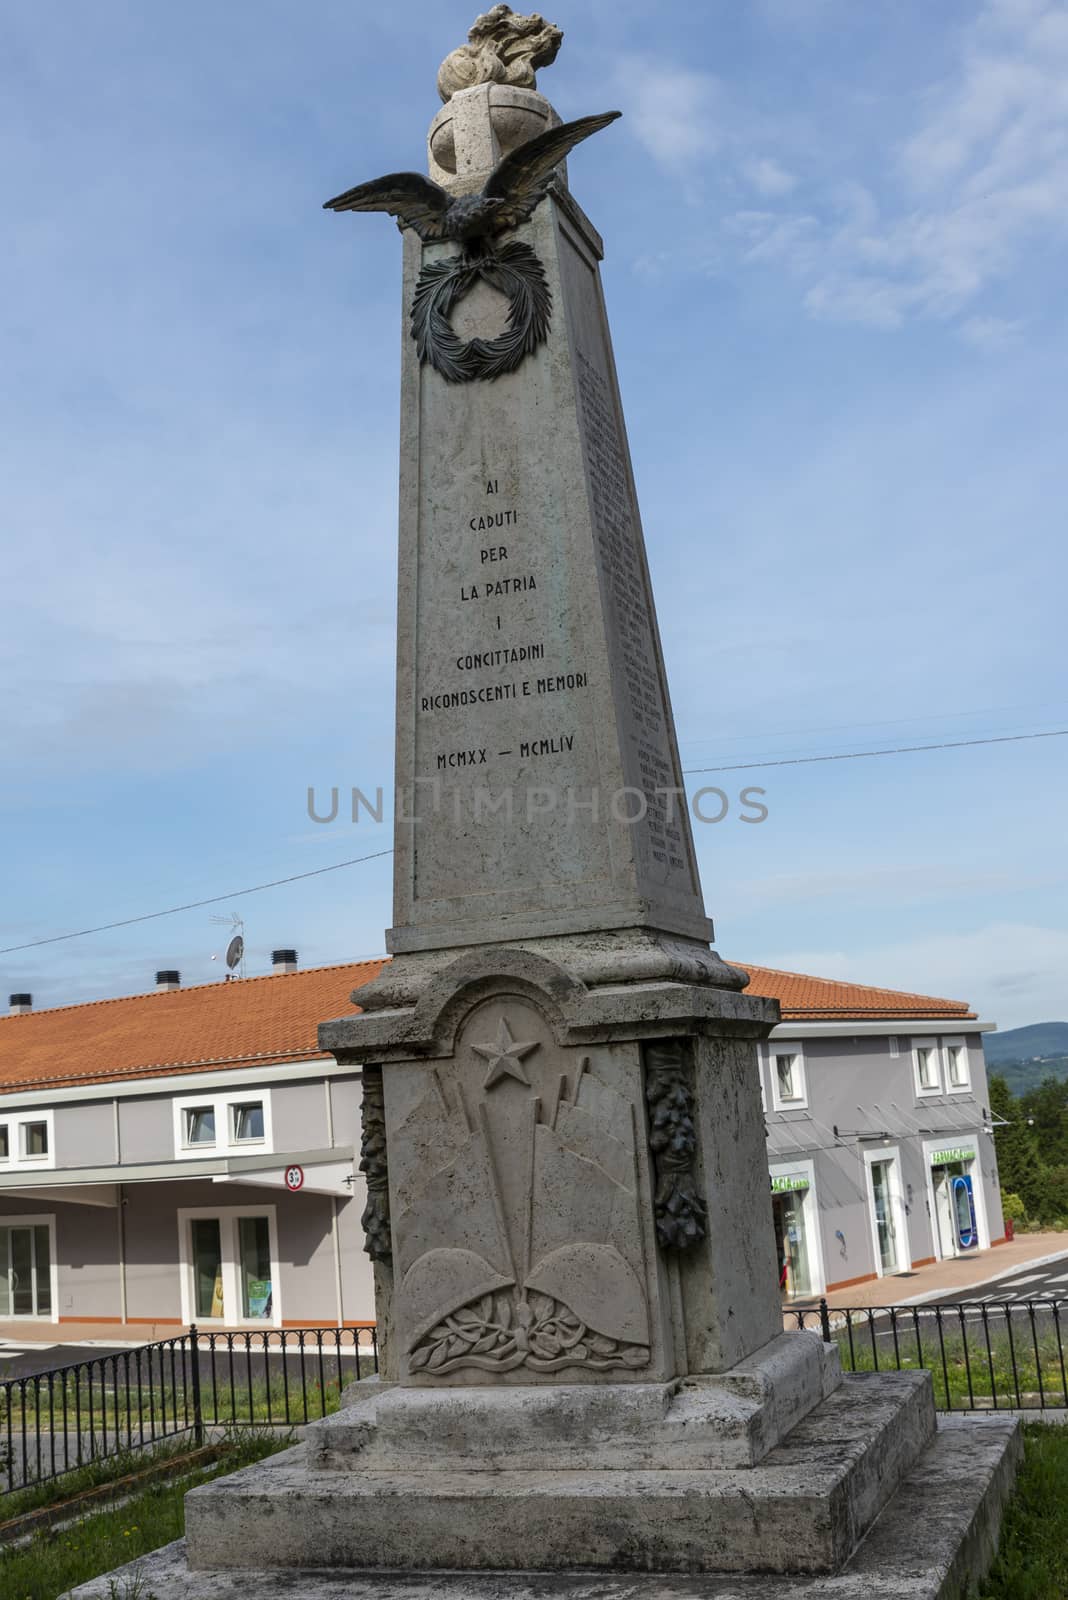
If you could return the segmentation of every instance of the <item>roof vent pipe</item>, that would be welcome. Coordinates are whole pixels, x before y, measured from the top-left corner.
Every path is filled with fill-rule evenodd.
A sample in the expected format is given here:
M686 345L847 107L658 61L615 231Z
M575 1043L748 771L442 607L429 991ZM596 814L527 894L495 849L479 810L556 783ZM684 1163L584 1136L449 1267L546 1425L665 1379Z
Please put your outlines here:
M272 964L275 974L291 974L297 971L298 958L296 949L277 949L272 952Z
M156 971L156 991L167 992L177 990L180 986L180 971L172 969Z
M11 993L9 999L10 1015L24 1015L32 1011L32 993Z

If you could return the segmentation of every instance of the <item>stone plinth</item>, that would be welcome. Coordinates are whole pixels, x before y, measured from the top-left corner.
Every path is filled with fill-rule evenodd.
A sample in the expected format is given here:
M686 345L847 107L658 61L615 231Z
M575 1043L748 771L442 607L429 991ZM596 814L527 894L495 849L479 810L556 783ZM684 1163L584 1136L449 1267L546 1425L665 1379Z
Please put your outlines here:
M114 1592L148 1592L157 1600L324 1600L566 1600L632 1600L639 1591L644 1600L962 1600L975 1593L994 1556L1000 1523L1023 1448L1018 1421L997 1417L943 1419L933 1440L904 1475L864 1540L836 1574L782 1574L760 1570L728 1573L572 1572L532 1575L528 1572L435 1572L424 1577L404 1570L363 1573L324 1566L190 1569L184 1540L74 1591L66 1600L113 1600Z

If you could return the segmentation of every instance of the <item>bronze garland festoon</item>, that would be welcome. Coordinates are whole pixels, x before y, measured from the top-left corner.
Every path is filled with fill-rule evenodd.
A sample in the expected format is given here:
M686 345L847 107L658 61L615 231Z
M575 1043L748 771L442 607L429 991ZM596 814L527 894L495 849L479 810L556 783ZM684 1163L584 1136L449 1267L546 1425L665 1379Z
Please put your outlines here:
M552 301L543 266L534 251L523 242L513 241L478 255L459 254L426 264L420 273L413 300L410 322L421 362L427 362L450 383L495 378L513 370L547 338ZM509 304L509 328L497 338L462 340L450 325L449 316L456 303L480 279L506 296Z
M695 1102L691 1066L685 1044L675 1039L647 1043L644 1048L645 1093L649 1122L649 1145L653 1157L656 1182L654 1210L657 1239L661 1249L679 1251L691 1248L707 1237L707 1206L698 1191L695 1164L696 1147Z
M383 1076L381 1065L368 1065L363 1068L361 1157L359 1168L366 1178L367 1201L361 1220L365 1236L364 1250L374 1261L392 1262L392 1248L389 1200Z
M455 197L420 173L395 173L356 187L325 203L334 211L384 211L395 216L401 229L412 228L425 243L449 240L462 244L464 253L424 265L418 280L410 318L420 357L451 383L494 378L512 371L546 339L551 311L551 297L543 267L531 247L516 240L495 248L492 237L526 221L549 192L557 166L574 146L617 118L621 113L612 112L557 125L527 141L500 160L480 192ZM448 321L449 311L479 278L508 296L509 328L496 339L461 341Z

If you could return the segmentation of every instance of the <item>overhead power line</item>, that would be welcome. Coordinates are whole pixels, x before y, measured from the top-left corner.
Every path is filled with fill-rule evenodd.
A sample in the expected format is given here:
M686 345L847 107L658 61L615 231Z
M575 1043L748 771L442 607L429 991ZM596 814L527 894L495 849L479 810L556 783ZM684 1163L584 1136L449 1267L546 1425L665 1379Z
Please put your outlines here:
M124 927L215 904L241 896L263 891L338 870L346 867L393 854L391 848L381 851L228 893L205 898L155 912L119 920L64 934L31 941L27 943L0 949L0 955L75 939L92 934Z
M684 769L684 775L693 775L851 760L890 756L905 753L925 752L1068 736L1068 729L1015 735L986 737L976 739L889 748L879 750L848 752L741 763L719 766Z
M393 854L390 848L224 894L207 897L155 912L117 920L84 929L0 948L0 954L16 953L138 924L301 881ZM882 757L906 753L926 752L1068 736L1068 729L889 748L883 750L847 752L718 766L684 769L684 776Z

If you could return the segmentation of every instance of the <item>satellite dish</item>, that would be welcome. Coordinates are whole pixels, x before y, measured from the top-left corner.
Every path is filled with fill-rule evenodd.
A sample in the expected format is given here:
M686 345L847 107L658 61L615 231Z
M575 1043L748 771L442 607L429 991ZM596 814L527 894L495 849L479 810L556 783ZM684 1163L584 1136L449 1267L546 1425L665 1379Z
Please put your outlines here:
M244 944L243 937L239 934L232 938L227 948L225 958L226 966L229 971L235 970L242 960L244 952Z

